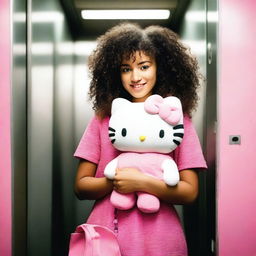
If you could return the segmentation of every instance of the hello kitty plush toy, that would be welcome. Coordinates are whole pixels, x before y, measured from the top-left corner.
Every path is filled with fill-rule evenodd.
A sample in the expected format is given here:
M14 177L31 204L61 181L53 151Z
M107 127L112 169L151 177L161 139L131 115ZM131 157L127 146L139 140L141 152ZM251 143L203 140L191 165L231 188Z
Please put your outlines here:
M164 98L158 95L152 95L144 102L134 103L122 98L116 98L112 103L112 114L109 123L109 137L114 147L123 152L117 157L108 163L104 171L104 175L109 179L113 179L117 168L133 167L138 169L142 172L146 174L162 180L170 186L175 186L179 181L179 172L176 164L169 154L172 151L181 143L184 133L182 105L179 99L172 96ZM133 207L137 201L137 206L142 212L149 213L158 212L160 205L159 199L156 196L142 192L123 194L113 190L110 198L111 202L116 209L127 210Z

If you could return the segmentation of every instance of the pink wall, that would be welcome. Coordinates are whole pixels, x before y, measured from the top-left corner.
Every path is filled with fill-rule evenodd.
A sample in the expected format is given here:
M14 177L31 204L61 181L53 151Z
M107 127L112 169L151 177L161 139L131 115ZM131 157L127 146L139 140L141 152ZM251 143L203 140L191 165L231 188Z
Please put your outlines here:
M218 196L217 200L218 208L218 236L219 256L256 256L256 141L255 137L256 127L256 116L255 112L256 94L256 0L219 0L219 68L218 107L218 117L219 121L218 134ZM0 0L0 7L0 125L0 251L0 255L11 256L11 184L10 127L10 25L9 21L10 5L10 0ZM242 145L228 145L228 139L230 134L240 134L242 139Z
M219 256L256 256L256 133L256 60L256 0L219 0L219 62L218 113L219 117L218 140L218 196L217 200L218 208L218 218ZM229 145L229 135L233 135L241 134L241 145Z
M0 3L0 73L0 255L5 256L11 256L11 178L10 133L10 55L10 25L9 21L10 17L9 15L10 11L10 0L1 0Z

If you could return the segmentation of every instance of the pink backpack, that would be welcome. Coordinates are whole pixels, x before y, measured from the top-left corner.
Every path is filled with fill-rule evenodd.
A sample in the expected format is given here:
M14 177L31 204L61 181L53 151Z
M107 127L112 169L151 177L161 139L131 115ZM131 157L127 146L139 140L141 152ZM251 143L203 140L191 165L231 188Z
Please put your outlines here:
M69 256L121 256L120 250L116 236L113 231L105 227L97 225L86 224L82 224L76 228L76 232L71 234L70 244L69 251Z

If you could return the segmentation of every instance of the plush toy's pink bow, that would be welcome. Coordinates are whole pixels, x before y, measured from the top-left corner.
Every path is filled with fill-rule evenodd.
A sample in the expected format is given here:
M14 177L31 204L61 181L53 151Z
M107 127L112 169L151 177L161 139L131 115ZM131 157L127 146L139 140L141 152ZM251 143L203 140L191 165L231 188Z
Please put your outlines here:
M148 97L144 104L144 110L150 114L159 114L159 115L163 120L172 125L177 125L181 119L182 117L182 111L181 104L178 98L170 96L171 97L163 98L159 95L150 95L152 96Z

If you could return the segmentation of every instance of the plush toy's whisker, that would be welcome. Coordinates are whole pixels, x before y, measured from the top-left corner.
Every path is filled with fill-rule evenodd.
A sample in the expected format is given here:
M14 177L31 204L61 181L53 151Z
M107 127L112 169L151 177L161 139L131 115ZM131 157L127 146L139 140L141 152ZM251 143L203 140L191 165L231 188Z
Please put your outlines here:
M114 132L116 132L116 130L111 127L109 127L108 130Z
M115 139L112 139L111 142L113 145L115 141Z
M174 136L177 137L183 138L184 134L185 133L174 133Z
M183 130L184 126L183 124L180 124L173 127L174 130L181 129L182 128Z
M180 145L180 141L178 141L174 139L173 142L177 145L179 146Z
M115 133L109 133L109 137L111 137L115 136Z

